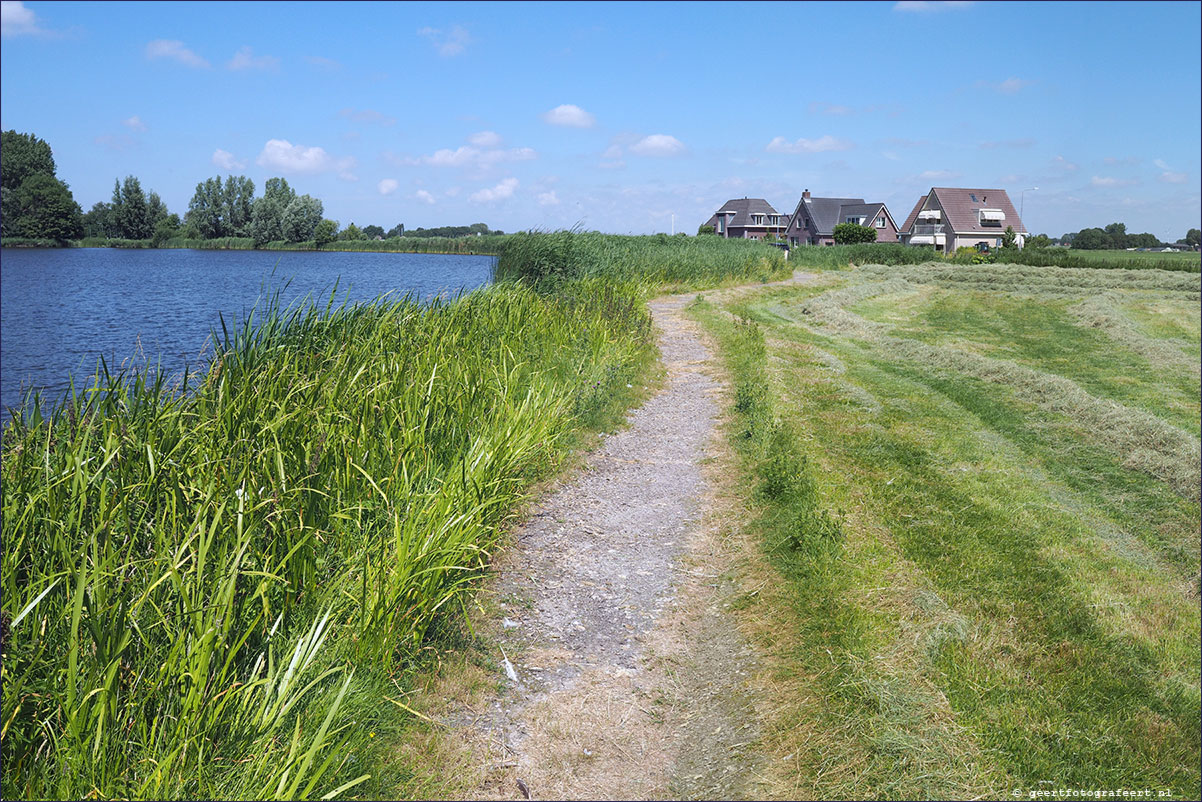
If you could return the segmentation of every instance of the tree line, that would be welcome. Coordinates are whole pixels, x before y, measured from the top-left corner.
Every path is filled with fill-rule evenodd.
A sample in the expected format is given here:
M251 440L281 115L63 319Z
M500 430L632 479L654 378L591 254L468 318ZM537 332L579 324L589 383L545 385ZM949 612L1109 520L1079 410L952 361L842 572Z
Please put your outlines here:
M1161 242L1158 237L1149 233L1131 234L1127 233L1125 224L1116 222L1102 228L1092 227L1073 233L1066 233L1058 240L1060 244L1083 250L1124 250L1130 248L1154 248L1169 244ZM1199 229L1189 229L1185 236L1178 240L1174 244L1198 248L1202 233ZM1048 242L1041 244L1053 244L1045 235L1038 235Z
M229 238L250 239L257 248L272 242L312 243L317 247L336 241L366 240L399 237L464 237L479 234L502 234L483 223L406 231L403 223L386 230L379 225L356 226L353 222L343 229L337 221L325 218L322 201L307 194L299 194L281 177L267 179L262 196L255 198L255 183L247 176L217 176L198 183L185 215L171 213L156 191L146 192L135 175L116 180L110 202L98 202L84 214L65 183L58 179L50 145L33 135L3 131L2 149L2 236L63 242L86 238L147 241L156 248L171 239L206 240Z

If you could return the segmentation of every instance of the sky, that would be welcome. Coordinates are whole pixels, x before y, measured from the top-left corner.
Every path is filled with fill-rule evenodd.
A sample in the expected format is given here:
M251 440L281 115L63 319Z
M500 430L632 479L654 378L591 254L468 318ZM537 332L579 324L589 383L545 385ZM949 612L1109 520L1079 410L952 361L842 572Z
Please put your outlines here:
M322 199L326 216L339 222L413 228L481 222L505 231L574 227L618 233L693 232L729 198L759 197L790 213L803 192L886 202L900 225L918 197L935 185L1006 189L1030 231L1054 235L1118 221L1172 242L1199 225L1202 136L1202 3L350 3L2 2L0 127L37 135L52 146L58 171L84 210L111 197L114 180L132 174L182 215L199 182L216 175L248 175L260 193L267 178L283 175L296 190Z

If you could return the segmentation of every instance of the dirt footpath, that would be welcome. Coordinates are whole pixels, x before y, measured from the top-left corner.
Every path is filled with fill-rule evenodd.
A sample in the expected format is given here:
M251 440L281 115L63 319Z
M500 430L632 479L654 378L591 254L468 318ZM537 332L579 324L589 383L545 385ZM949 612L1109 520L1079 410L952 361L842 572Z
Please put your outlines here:
M730 517L717 511L706 458L719 448L717 427L721 390L709 367L711 356L694 325L679 312L691 295L651 303L666 375L662 389L629 417L627 429L604 439L578 472L542 501L497 565L493 590L502 605L499 664L507 674L506 691L459 717L456 728L486 767L479 797L549 799L756 798L755 763L756 718L745 687L755 661L728 611L734 591L721 523Z

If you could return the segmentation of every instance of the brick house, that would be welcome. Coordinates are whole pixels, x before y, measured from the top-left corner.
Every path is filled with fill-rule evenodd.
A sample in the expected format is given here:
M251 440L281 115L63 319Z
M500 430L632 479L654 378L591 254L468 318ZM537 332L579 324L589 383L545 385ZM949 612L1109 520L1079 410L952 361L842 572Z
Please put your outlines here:
M957 248L985 244L992 248L1001 247L1006 226L1012 227L1016 235L1016 246L1023 247L1027 232L1005 191L1000 189L952 188L932 188L929 193L920 197L900 230L900 239L904 244L932 246L940 253L954 253Z
M898 242L898 227L884 203L866 203L861 198L828 198L812 197L808 188L803 193L792 216L788 220L784 234L790 245L834 245L833 230L837 224L850 222L874 228L877 233L877 242Z
M779 236L783 234L785 225L785 218L763 199L754 199L744 198L728 200L704 225L712 226L715 234L727 238L762 239L768 236Z

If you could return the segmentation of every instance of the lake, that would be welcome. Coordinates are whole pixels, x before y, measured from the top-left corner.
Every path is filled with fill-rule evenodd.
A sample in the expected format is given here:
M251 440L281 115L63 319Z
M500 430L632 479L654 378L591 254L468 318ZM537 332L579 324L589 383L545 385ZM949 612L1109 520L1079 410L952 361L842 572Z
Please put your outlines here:
M304 252L98 249L10 249L0 252L0 415L7 421L9 408L18 406L27 387L43 388L43 402L58 402L74 377L77 389L89 385L102 355L111 369L124 364L144 363L147 358L174 375L196 368L213 350L205 344L223 316L228 326L241 319L277 287L285 304L310 296L323 305L338 281L337 300L368 301L388 292L398 297L410 292L422 300L474 289L491 281L496 258L484 256L347 252Z

